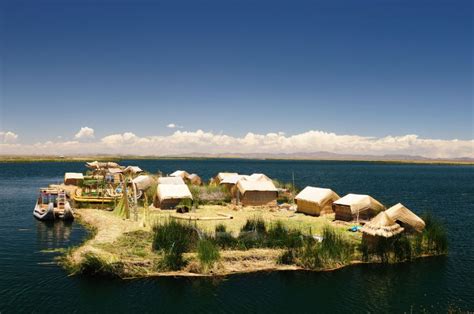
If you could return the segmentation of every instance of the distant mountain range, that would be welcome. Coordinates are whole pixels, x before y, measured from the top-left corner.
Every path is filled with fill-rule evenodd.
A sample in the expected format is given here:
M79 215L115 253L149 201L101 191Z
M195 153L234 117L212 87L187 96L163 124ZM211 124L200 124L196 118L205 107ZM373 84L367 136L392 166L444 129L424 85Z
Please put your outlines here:
M254 159L309 160L358 161L391 162L422 163L433 163L474 164L474 158L467 157L455 158L429 158L421 156L401 155L368 155L346 154L340 154L328 152L322 152L304 153L299 153L240 153L229 153L215 154L195 153L141 156L137 155L126 155L98 154L94 155L82 154L62 156L40 155L27 156L15 155L0 155L0 161L33 161L38 160L49 161L72 160L107 160L130 159L148 159L171 158L231 158Z
M421 156L401 155L368 155L346 154L340 154L328 152L320 152L306 153L300 152L302 153L273 153L275 154L267 153L234 153L214 154L192 153L186 154L166 155L166 157L179 158L187 157L194 158L236 158L259 159L278 159L321 160L343 160L366 161L403 161L410 162L408 161L419 162L463 162L470 163L474 162L474 158L465 157L457 158L429 158Z

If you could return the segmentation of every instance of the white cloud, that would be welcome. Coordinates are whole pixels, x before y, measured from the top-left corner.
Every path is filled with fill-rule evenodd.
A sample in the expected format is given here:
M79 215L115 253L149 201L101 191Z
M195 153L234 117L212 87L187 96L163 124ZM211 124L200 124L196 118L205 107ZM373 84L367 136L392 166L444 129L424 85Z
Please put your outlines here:
M18 139L18 135L10 131L5 132L1 131L0 132L0 143L13 143Z
M130 132L108 135L99 140L86 142L72 141L66 142L62 141L38 143L33 145L21 144L0 144L0 151L5 154L97 154L101 153L118 154L149 155L158 155L200 153L310 153L322 151L343 154L378 155L392 154L409 155L418 155L433 158L445 158L468 157L474 158L474 140L459 140L423 139L416 135L388 136L379 138L354 135L341 135L324 131L312 130L291 136L281 132L262 134L248 133L244 136L238 137L199 130L195 131L186 131L176 130L173 134L164 136L148 136L142 137Z
M75 139L93 139L95 136L94 131L95 130L86 126L85 127L81 127L81 128L75 135Z
M171 123L167 125L167 128L171 128L172 129L176 128L180 129L184 127L178 125L174 123Z

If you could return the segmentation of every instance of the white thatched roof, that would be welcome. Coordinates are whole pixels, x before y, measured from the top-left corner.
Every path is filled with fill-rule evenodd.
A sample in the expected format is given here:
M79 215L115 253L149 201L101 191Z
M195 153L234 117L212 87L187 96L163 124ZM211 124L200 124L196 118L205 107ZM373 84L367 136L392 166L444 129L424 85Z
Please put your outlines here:
M388 216L394 221L398 221L410 226L419 232L421 232L425 227L425 223L422 219L407 208L402 204L398 203L385 211Z
M334 204L341 205L350 206L352 213L356 213L359 211L368 209L383 210L384 206L379 202L370 196L369 195L355 194L347 194L347 195L335 201Z
M219 180L220 181L224 180L225 178L229 176L233 176L238 175L238 173L232 172L219 172L217 175L217 177Z
M242 178L237 182L237 186L241 194L242 193L243 194L248 191L265 191L278 192L277 188L275 186L271 180L261 179L263 180L250 180L246 178Z
M242 175L236 174L235 175L231 175L224 177L224 179L219 183L222 184L236 184L240 179L244 178L248 178L250 176L246 175Z
M157 195L160 201L164 200L175 199L185 199L187 198L192 199L192 195L187 185L183 184L184 185L168 184L159 184L157 188Z
M66 172L64 178L66 180L72 179L77 180L83 180L84 178L83 174L82 173Z
M257 181L262 180L266 180L271 181L271 179L269 177L262 173L253 173L247 178L250 180Z
M338 199L340 198L335 192L330 189L307 186L301 192L296 195L295 199L298 200L302 200L315 203L321 205L332 199L333 201Z
M189 173L183 170L178 170L176 171L169 175L169 176L174 177L179 177L183 178L183 179L188 177L189 175Z
M158 184L164 184L181 185L185 185L185 184L184 180L180 177L179 176L177 177L162 177L158 178Z
M399 234L405 230L402 227L388 216L385 211L381 212L375 217L363 226L361 229L362 232L373 236L379 236L388 238Z
M138 173L143 172L143 170L137 166L128 166L122 171L125 172L131 173L135 174Z
M137 189L141 190L145 190L152 186L155 181L151 176L147 175L140 175L135 178L131 181L136 184Z
M196 178L201 178L195 173L191 173L193 174L190 174L186 177L190 180L192 180Z

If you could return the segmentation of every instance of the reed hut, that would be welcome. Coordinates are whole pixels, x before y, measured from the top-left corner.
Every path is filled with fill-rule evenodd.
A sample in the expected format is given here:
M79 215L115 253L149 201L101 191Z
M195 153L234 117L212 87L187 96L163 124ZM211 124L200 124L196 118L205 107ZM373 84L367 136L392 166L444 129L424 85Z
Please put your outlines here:
M184 180L180 177L179 176L177 177L159 177L158 180L158 184L162 184L177 185L185 185L185 184Z
M239 180L244 178L248 179L250 177L247 175L242 175L236 174L234 175L227 176L222 180L220 181L219 185L224 187L227 191L232 191L236 185Z
M390 238L400 234L404 231L404 228L399 225L399 224L389 217L385 211L382 211L374 218L368 222L360 229L363 234L363 238L369 246L369 248L374 247L378 242L381 238Z
M156 196L154 200L154 206L158 208L165 209L172 209L174 208L185 200L189 200L192 201L192 195L187 185L183 184L158 184Z
M123 171L123 173L135 175L135 174L142 173L143 171L140 167L136 166L127 166Z
M214 185L219 185L225 178L229 176L233 176L238 175L238 173L232 172L220 172L213 178L212 178L210 183Z
M84 179L84 177L82 173L66 172L64 178L64 184L67 185L73 185L78 186L83 183Z
M242 178L236 183L237 195L238 199L242 205L247 206L274 205L276 205L276 201L278 196L278 190L275 186L271 180L262 179L260 180L251 180L247 178Z
M188 174L187 178L186 178L189 183L193 185L202 185L202 181L200 177L197 174L193 173L189 175Z
M190 175L189 173L183 170L178 170L174 172L169 175L171 177L180 177L184 180Z
M369 195L353 194L349 194L333 202L333 210L335 213L335 219L338 220L348 221L357 220L366 220L370 219L375 216L381 211L386 208L379 202L370 196Z
M339 195L330 189L307 186L300 193L296 195L295 199L297 206L297 211L310 215L317 216L333 213L332 205L334 201L340 199Z
M399 203L384 211L388 217L395 221L399 224L407 231L411 232L415 231L418 232L422 232L425 227L425 223L422 219L407 208L403 204Z
M152 177L148 175L140 175L135 178L132 181L136 186L138 190L146 191L144 190L146 190L155 184L155 179Z

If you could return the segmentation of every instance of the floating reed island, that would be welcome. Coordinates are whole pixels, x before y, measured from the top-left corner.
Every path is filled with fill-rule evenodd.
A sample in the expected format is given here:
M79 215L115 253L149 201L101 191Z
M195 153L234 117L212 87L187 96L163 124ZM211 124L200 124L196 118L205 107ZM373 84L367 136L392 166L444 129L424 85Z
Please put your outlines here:
M343 196L328 188L306 187L299 192L293 184L284 184L261 173L247 175L231 172L220 172L206 183L196 174L179 169L167 176L160 172L149 173L136 166L125 167L113 162L96 162L86 162L87 172L83 173L65 173L64 184L49 186L64 191L78 221L91 228L92 237L79 246L71 248L60 258L60 263L73 274L126 278L158 276L222 276L239 273L281 270L304 270L325 271L362 263L389 263L404 262L423 257L447 254L447 235L441 223L429 215L420 217L400 203L388 208L370 195L350 194Z

